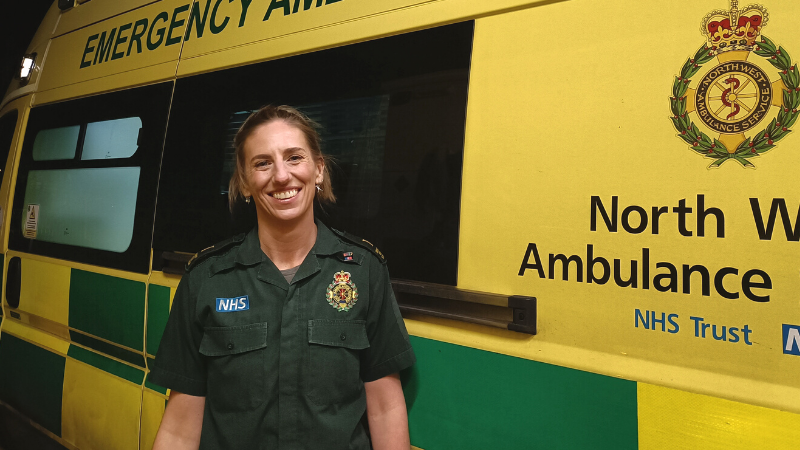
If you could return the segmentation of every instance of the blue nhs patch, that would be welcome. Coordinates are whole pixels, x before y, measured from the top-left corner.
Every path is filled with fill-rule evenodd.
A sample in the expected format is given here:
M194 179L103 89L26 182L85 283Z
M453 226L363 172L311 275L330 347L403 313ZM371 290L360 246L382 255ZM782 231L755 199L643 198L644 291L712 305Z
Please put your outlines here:
M249 298L248 296L242 296L234 298L216 298L216 312L231 312L248 310L250 309Z
M783 324L783 353L800 356L800 326L796 325Z

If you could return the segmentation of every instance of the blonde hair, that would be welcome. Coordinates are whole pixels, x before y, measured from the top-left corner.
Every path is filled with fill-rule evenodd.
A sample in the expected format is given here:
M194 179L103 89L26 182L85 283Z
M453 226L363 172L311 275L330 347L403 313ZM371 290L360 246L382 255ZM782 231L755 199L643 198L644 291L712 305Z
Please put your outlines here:
M321 152L319 135L317 131L318 125L302 113L293 107L284 105L278 106L267 105L250 115L241 126L234 138L235 157L236 163L229 184L229 208L233 211L233 206L237 200L244 197L243 189L246 184L246 173L244 145L246 141L257 127L275 120L281 120L297 128L303 133L310 148L313 158L317 161L323 160L323 181L319 186L322 190L315 193L315 199L321 202L335 203L336 199L332 190L330 173L328 167L329 158Z

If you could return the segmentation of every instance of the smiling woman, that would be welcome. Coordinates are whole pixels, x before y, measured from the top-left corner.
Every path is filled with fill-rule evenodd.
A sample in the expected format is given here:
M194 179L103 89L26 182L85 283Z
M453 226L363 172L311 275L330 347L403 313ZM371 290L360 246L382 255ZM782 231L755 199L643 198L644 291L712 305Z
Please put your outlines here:
M314 218L314 198L333 202L330 179L313 123L295 108L266 106L247 117L234 138L236 164L231 178L229 195L231 206L241 197L256 204L257 225L253 230L201 253L188 267L186 276L181 280L151 374L151 381L173 390L153 448L253 448L264 442L271 449L286 443L304 448L409 449L406 406L398 372L414 364L415 357L392 291L384 258L373 246L344 233L332 231ZM369 431L361 419L367 414Z

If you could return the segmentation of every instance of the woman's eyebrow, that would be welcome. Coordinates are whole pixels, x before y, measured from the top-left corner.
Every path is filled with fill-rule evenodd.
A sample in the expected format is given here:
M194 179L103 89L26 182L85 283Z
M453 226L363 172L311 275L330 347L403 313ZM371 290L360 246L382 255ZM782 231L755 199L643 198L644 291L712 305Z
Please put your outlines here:
M251 162L262 159L271 159L271 156L265 153L261 153L263 154L258 154L253 156L250 158L250 162Z

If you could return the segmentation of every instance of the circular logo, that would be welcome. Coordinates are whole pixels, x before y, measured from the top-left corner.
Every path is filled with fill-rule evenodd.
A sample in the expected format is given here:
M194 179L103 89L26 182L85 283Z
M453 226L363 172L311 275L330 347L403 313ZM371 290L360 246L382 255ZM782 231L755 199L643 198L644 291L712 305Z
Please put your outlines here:
M729 161L736 161L743 167L755 168L753 159L773 149L781 139L788 135L800 115L800 71L785 49L761 33L771 17L764 6L753 4L738 8L738 0L730 0L730 10L717 9L708 13L702 21L701 30L707 41L687 60L674 80L670 99L671 119L680 139L687 143L694 153L714 160L708 167L715 168ZM716 59L716 65L698 79L694 78L706 64ZM778 71L771 81L763 68L769 64ZM763 128L759 130L753 128L760 123Z
M335 302L340 306L346 306L352 299L352 294L353 292L351 287L347 285L339 285L332 290L333 294L333 298Z
M713 130L722 133L742 133L757 125L769 113L773 96L772 85L766 73L756 65L746 61L732 61L715 66L699 81L695 95L696 111L701 121Z
M761 34L758 42L753 34L753 40L741 49L724 52L716 46L703 45L687 60L674 80L670 99L671 119L680 139L687 143L692 151L714 161L707 167L716 168L729 161L736 161L743 167L755 167L753 159L775 148L778 142L791 133L791 128L800 117L800 71L785 49ZM765 62L778 70L778 76L771 80L763 68ZM704 74L694 78L705 64L714 60L719 62Z

